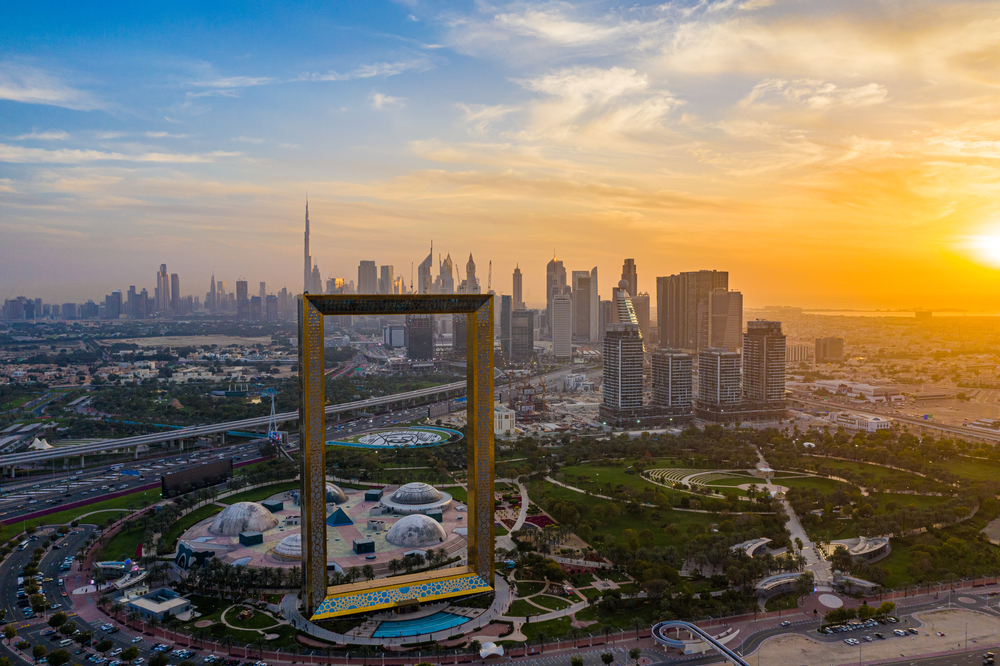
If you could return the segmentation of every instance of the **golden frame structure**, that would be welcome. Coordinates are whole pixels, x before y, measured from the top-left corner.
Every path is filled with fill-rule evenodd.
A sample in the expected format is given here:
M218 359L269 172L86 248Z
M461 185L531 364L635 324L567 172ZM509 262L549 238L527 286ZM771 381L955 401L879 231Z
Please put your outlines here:
M307 616L314 620L422 601L445 598L492 590L494 561L494 442L493 419L494 363L493 295L303 295L300 302L299 323L300 436L303 586L302 595ZM327 585L325 394L324 351L324 316L351 315L442 315L448 314L466 315L466 351L468 416L466 437L468 449L467 499L467 566L336 586Z

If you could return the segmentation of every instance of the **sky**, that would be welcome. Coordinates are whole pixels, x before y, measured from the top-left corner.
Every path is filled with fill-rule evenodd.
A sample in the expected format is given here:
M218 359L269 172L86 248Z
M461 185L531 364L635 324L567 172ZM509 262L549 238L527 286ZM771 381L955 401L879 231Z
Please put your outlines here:
M112 289L153 288L160 263L181 275L182 292L205 295L212 272L232 289L237 278L301 291L303 207L309 197L313 254L323 276L356 279L359 259L392 265L407 281L431 245L463 267L471 251L484 285L491 260L494 291L510 294L512 268L521 266L528 304L544 302L545 265L554 253L571 270L599 269L601 297L609 298L625 257L636 258L640 288L655 297L655 277L697 269L727 270L749 307L776 304L831 308L956 308L1000 313L1000 2L718 0L619 5L601 2L429 2L424 0L276 3L56 3L41 1L6 5L0 27L0 292L59 302L101 298Z

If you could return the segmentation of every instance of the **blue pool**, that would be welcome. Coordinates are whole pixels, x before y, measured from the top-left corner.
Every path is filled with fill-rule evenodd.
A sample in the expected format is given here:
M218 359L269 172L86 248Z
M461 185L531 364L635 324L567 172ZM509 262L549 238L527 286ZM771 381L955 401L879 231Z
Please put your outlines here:
M373 638L387 638L416 635L436 632L468 622L469 618L445 612L439 612L432 615L417 619L381 622L373 634Z

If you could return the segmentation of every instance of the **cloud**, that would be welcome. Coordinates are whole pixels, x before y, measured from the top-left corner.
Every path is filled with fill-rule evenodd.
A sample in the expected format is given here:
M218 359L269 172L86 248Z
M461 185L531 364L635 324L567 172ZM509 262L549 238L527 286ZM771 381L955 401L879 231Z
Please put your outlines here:
M150 138L187 138L188 134L177 134L171 133L164 131L147 131L144 135Z
M410 70L425 71L433 67L433 63L428 58L418 58L407 61L384 62L362 65L350 71L342 73L331 70L324 74L316 72L306 72L299 75L297 80L304 81L347 81L379 77L387 77L401 74Z
M257 77L236 76L215 79L211 80L190 82L190 85L201 87L227 89L252 87L266 85L275 82L275 79L267 77Z
M111 131L107 132L99 132L96 137L101 140L109 140L114 139L121 138L127 135L125 132L118 132Z
M300 147L298 144L288 143L283 142L278 144L278 146L283 148L290 149L299 149Z
M49 150L0 144L0 162L15 163L85 163L101 161L120 161L146 163L211 163L223 158L240 156L242 153L217 151L203 154L187 154L148 152L132 154L85 149L71 149Z
M773 108L779 104L806 108L810 110L820 111L837 107L855 108L879 104L886 99L888 91L885 86L875 83L849 88L841 88L832 82L810 79L801 79L793 81L787 81L779 79L769 79L758 83L746 97L738 103L741 108Z
M94 110L104 107L91 94L71 87L63 83L55 77L45 72L34 68L21 66L8 62L0 62L0 98L23 103L57 106L74 110Z
M371 103L373 108L377 109L381 109L388 106L397 106L401 107L404 106L404 98L393 97L379 93L373 93L371 96Z
M259 138L250 137L242 136L232 138L233 141L245 142L255 144L262 144L264 140Z
M458 103L457 107L463 110L465 116L464 121L470 125L471 132L481 135L485 134L490 125L495 121L499 120L508 114L520 110L519 107L503 105L493 105L471 104Z
M47 141L56 140L66 140L70 138L70 136L67 132L60 130L51 130L47 131L35 131L17 136L16 140L43 140Z

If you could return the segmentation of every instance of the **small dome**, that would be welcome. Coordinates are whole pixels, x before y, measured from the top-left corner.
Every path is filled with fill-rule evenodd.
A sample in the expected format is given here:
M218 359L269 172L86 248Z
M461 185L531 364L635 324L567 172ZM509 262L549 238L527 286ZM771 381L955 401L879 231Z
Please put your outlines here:
M623 290L627 290L629 286L629 282L625 279L624 278L620 280L618 284L618 288Z
M386 535L386 540L393 545L411 548L428 546L440 544L446 539L447 535L442 525L432 518L422 514L411 514L400 519L390 528Z
M347 497L343 490L338 486L327 482L326 487L326 503L332 503L339 504L347 502Z
M301 546L301 534L295 534L284 537L276 546L273 551L274 555L282 559L295 560L300 560L302 551Z
M429 504L440 501L443 497L440 491L439 491L429 484L421 482L414 482L403 485L393 493L390 498L392 502L405 505L418 505Z
M237 536L243 532L250 531L263 532L276 526L278 522L276 517L259 503L251 502L239 502L228 507L218 514L213 521L209 531L212 533L227 536Z

